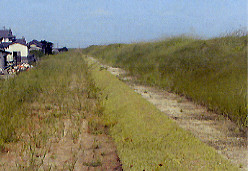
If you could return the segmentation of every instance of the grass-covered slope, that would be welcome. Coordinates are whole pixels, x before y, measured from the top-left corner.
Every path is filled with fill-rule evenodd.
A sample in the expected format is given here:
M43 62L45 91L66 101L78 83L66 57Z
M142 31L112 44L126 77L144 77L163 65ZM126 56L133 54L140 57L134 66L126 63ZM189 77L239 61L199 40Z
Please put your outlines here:
M111 140L106 136L104 127L100 124L102 120L100 117L102 112L102 108L98 94L99 92L92 80L88 66L83 57L80 53L73 51L56 55L44 56L39 62L36 67L11 79L1 82L0 87L0 170L84 170L112 170L121 168L116 154L116 150Z
M90 78L87 64L86 64L81 56L71 52L72 53L66 53L53 56L46 56L40 61L34 69L21 73L15 77L8 80L0 80L0 152L5 144L11 142L20 140L24 133L23 131L29 131L27 122L36 112L40 106L49 105L45 107L49 109L53 106L57 107L59 112L63 112L67 113L73 111L75 107L80 109L77 111L86 110L94 113L95 107L90 106L90 104L95 105L93 99L97 98L93 83ZM78 90L72 93L70 87L74 81ZM35 103L39 104L37 108L33 109L31 105ZM74 94L78 94L78 98L74 98ZM81 102L85 102L85 106L81 106ZM68 100L70 96L70 102ZM46 110L40 112L46 112Z
M170 119L154 106L132 90L125 84L105 70L101 70L99 66L95 65L92 75L97 86L102 90L103 104L105 109L103 117L106 127L110 127L110 134L116 143L119 156L123 165L123 170L235 170L237 169L224 159L212 148L203 143L197 139L190 133L177 126L175 122Z
M140 81L144 83L159 86L168 90L185 95L195 101L201 104L206 105L209 109L225 115L240 125L247 126L247 36L227 36L225 37L217 38L206 40L195 39L184 37L178 37L159 42L130 44L115 44L103 46L91 46L83 50L83 52L98 58L103 61L115 66L122 67L129 71L131 75L137 76Z

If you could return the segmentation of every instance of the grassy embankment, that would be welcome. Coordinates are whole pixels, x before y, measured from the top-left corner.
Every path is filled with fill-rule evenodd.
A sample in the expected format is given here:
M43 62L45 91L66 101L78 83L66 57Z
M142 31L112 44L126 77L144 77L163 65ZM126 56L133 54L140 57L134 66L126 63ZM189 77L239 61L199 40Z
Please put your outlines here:
M75 166L75 161L68 161L61 166L57 166L53 163L46 163L48 166L43 166L44 160L56 160L56 152L50 150L52 144L60 141L65 135L65 121L70 122L70 129L66 132L76 142L81 132L80 128L82 122L86 117L89 122L91 132L94 133L97 122L102 109L97 95L98 91L94 85L89 72L88 67L83 58L75 53L65 53L54 56L47 56L42 59L35 68L29 71L21 73L17 76L5 81L1 80L0 85L0 153L1 157L0 164L0 169L24 169L37 170L42 168L55 169L62 166L66 171L71 169ZM16 153L9 162L4 154L10 150L10 155L16 151ZM46 159L49 154L52 158Z
M116 143L119 156L123 165L123 170L236 170L236 168L230 164L230 162L220 156L213 148L208 146L197 139L190 133L182 129L173 121L161 112L153 105L132 90L124 83L120 81L106 70L102 70L99 66L95 65L96 66L92 73L94 79L97 86L102 90L103 104L105 108L103 118L105 126L110 128L110 134Z
M81 55L70 52L55 56L44 58L35 69L22 73L16 77L2 82L0 88L1 104L0 113L1 119L0 130L1 150L2 150L0 167L4 169L9 168L8 164L15 162L13 167L20 169L26 169L35 170L40 168L47 169L55 169L59 167L45 161L53 161L62 156L56 156L56 152L51 151L51 145L64 140L65 121L70 120L70 127L69 136L76 142L81 133L80 129L82 121L86 118L89 122L91 132L95 134L102 134L104 129L101 125L110 128L110 133L113 137L117 145L119 154L125 170L139 170L143 169L150 170L158 169L181 170L197 170L201 169L212 170L235 170L236 168L218 154L213 148L209 147L195 138L189 133L181 129L171 120L146 101L117 79L106 71L92 70L93 74L92 77ZM21 150L15 154L19 155L16 161L10 158L11 162L3 163L4 157L3 153L7 152L16 142L18 142L16 148ZM72 159L64 163L61 167L66 170L74 169L75 164L75 160L73 156L76 156L77 151L73 151ZM102 89L101 98L95 85L92 79L93 77L97 86ZM105 109L101 119L102 109L101 104L104 105ZM102 104L100 99L105 99ZM85 165L92 164L93 163L85 163ZM15 150L11 149L10 154Z
M115 44L103 46L91 46L83 50L84 53L91 55L111 65L121 67L129 71L131 75L136 76L142 83L159 86L170 91L185 95L198 103L205 105L211 110L227 116L241 127L247 127L247 40L247 36L233 36L229 36L205 40L196 39L185 37L177 37L162 41L148 43L126 44Z

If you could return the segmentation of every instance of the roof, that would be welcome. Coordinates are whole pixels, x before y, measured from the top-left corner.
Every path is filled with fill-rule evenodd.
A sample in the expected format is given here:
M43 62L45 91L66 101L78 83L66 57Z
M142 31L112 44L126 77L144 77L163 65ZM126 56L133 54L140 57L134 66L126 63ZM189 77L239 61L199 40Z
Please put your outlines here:
M18 43L24 45L26 45L27 47L26 41L23 37L22 39L17 39L12 43L15 44L13 43Z
M67 51L69 50L65 47L61 48L59 48L58 51L61 52Z
M0 48L3 49L8 48L10 44L11 46L12 42L4 42L0 44Z
M42 48L42 43L37 40L33 40L27 44L30 46L31 45L36 45L38 47Z
M0 38L15 38L15 36L13 36L11 29L8 30L6 29L2 30L0 30Z

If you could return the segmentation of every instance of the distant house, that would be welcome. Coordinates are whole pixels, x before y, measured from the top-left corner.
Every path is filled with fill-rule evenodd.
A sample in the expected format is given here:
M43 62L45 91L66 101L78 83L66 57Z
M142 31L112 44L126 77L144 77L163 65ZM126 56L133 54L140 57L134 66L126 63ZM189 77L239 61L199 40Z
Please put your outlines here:
M58 51L61 52L67 52L68 50L68 48L64 47L63 48L59 48Z
M7 61L6 58L7 60L7 55L10 54L11 54L11 52L7 52L3 50L0 49L0 69L5 69L3 68L7 65Z
M11 29L7 30L9 29L2 29L4 30L0 30L0 43L4 43L13 42L16 38L12 33Z
M24 38L20 39L17 39L12 42L5 42L0 44L0 48L6 51L12 52L10 53L12 54L8 54L7 57L7 62L13 62L17 64L18 63L24 63L28 62L28 60L27 58L29 53L28 46Z
M67 52L68 50L68 48L64 47L62 48L53 48L53 51L51 51L55 54L62 52Z
M37 40L32 40L32 41L28 43L29 49L29 51L35 50L42 51L42 43Z

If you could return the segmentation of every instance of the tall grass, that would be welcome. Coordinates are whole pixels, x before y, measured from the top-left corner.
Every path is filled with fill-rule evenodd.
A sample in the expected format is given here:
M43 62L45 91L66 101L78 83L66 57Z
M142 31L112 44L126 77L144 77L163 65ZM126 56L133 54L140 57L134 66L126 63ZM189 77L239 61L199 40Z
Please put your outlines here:
M119 156L124 170L239 170L226 159L225 159L212 148L207 145L196 138L190 133L179 127L176 123L161 112L153 105L147 101L140 95L136 93L124 83L118 80L115 76L111 75L108 71L103 70L98 66L93 70L92 75L95 81L96 85L102 89L102 96L106 97L103 102L105 109L102 116L104 121L105 127L110 127L110 134L113 138L116 144Z
M47 109L52 108L57 108L62 113L72 112L73 110L77 110L76 114L80 111L80 115L84 115L88 112L98 113L98 108L97 106L98 102L96 93L98 92L91 79L88 67L81 55L71 52L52 56L46 56L40 61L34 69L22 73L15 77L5 81L1 80L0 83L0 147L9 142L18 141L23 134L20 130L21 127L27 127L27 121L35 112L35 110L45 107ZM39 105L37 108L32 107L33 103ZM74 89L71 89L72 84L75 84Z
M135 76L143 83L151 85L155 85L174 92L185 95L198 103L205 105L211 110L215 111L228 117L240 126L247 126L248 122L247 117L247 35L239 35L235 34L222 37L205 40L186 37L176 37L162 41L157 42L130 44L115 44L104 46L91 46L83 50L84 53L94 56L111 65L122 67L129 71L131 75Z

